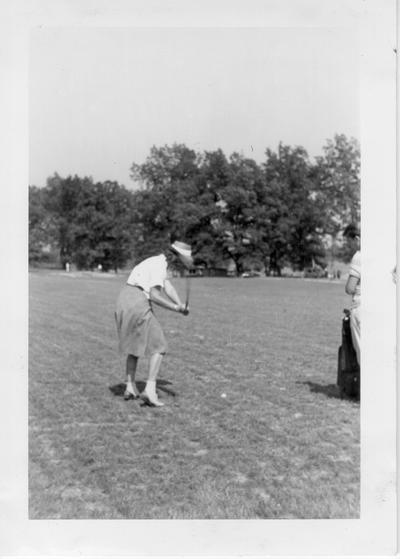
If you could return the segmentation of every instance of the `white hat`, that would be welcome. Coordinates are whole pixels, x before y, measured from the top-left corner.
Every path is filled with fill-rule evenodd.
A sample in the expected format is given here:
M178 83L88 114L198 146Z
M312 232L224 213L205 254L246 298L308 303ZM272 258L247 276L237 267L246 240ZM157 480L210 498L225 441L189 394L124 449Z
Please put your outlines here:
M171 246L171 249L178 254L182 262L185 266L189 268L193 266L193 259L191 251L191 246L185 243L179 241L175 241Z

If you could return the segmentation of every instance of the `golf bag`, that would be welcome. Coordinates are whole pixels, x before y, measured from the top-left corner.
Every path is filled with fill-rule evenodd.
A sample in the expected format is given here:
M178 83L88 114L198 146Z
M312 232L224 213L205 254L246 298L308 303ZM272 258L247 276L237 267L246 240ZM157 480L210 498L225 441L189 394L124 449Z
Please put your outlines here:
M357 357L352 340L350 322L350 312L348 309L344 309L344 316L342 322L342 343L338 351L338 360L337 383L341 398L348 397L358 399L360 398L360 368L357 361Z

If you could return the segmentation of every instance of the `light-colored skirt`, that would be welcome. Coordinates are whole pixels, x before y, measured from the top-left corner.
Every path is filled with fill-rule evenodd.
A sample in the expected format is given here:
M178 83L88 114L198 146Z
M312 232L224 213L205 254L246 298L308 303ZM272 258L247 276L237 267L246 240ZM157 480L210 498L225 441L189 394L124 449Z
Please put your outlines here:
M361 336L361 322L360 318L361 312L360 304L359 306L355 306L351 309L350 320L351 333L353 345L356 352L358 364L361 364L360 358Z
M142 290L134 286L126 285L122 289L119 295L116 306L115 317L119 341L119 352L124 355L129 354L139 357L147 357L156 353L165 354L168 348L167 343L162 328L153 312L149 301Z

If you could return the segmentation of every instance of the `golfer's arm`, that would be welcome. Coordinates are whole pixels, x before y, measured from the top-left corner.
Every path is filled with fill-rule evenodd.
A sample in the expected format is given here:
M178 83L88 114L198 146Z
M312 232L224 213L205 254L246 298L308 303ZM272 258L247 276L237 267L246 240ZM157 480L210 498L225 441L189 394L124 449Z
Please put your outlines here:
M349 276L347 280L345 288L345 292L349 295L353 295L356 291L357 286L359 281L357 277L350 275Z
M179 303L175 304L164 297L162 296L160 287L152 287L150 291L150 300L160 306L167 309L178 312L180 308L177 308L178 304Z
M182 303L177 292L169 280L165 280L164 285L164 290L166 294L169 298L172 301L176 304L182 306Z

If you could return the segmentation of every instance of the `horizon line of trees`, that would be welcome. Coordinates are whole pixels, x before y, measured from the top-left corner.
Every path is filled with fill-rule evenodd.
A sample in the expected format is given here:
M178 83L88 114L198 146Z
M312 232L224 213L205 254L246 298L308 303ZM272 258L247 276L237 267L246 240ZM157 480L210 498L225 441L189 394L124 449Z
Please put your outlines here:
M64 267L67 261L80 269L92 269L101 264L103 270L118 269L164 250L175 237L192 244L196 263L207 268L219 267L222 261L234 261L238 274L248 269L271 270L280 275L282 267L287 265L300 270L318 264L325 265L334 258L346 260L348 255L340 240L340 234L346 224L360 220L360 157L358 141L339 134L325 144L322 155L311 161L305 149L299 146L291 147L281 143L276 151L267 149L262 164L235 152L227 157L221 149L199 153L182 144L154 146L143 164L132 163L130 176L140 187L136 190L130 190L114 181L95 182L89 177L69 176L63 179L56 173L47 179L46 187L29 186L29 261L32 266L53 259Z

